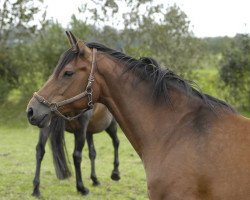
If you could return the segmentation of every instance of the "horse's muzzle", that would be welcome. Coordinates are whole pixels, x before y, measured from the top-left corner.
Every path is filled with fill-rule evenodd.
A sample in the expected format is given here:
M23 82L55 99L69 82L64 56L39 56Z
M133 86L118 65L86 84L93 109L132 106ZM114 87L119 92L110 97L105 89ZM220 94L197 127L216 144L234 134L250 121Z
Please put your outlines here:
M27 107L26 113L27 111L27 117L30 124L37 126L40 128L43 128L49 126L51 118L51 113L49 109L32 98L32 99L29 103Z

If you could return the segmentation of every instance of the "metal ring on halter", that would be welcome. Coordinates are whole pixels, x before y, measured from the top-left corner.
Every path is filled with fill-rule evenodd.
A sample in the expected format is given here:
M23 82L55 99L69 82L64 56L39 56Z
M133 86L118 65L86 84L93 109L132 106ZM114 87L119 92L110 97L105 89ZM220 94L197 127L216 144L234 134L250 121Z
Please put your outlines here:
M57 103L51 103L50 106L51 111L53 112L57 110L58 110L58 108Z
M86 88L86 92L88 95L92 95L93 89L91 87L87 87L89 88Z
M91 110L93 108L92 95L93 89L90 87L86 89L86 91L88 95L88 106Z
M71 98L58 102L50 102L48 101L43 97L39 95L35 92L33 95L39 102L49 107L51 111L52 112L66 120L70 121L75 119L79 117L82 113L88 110L93 108L93 99L92 101L93 93L92 84L94 81L95 80L93 75L94 75L96 68L96 63L95 58L97 50L94 48L93 47L93 51L92 66L91 71L88 78L88 82L85 91ZM88 98L88 106L87 108L82 110L78 115L71 117L66 116L61 113L58 109L60 107L76 101L81 99L82 98L87 96Z
M88 102L88 106L91 110L93 107L93 102L91 101Z

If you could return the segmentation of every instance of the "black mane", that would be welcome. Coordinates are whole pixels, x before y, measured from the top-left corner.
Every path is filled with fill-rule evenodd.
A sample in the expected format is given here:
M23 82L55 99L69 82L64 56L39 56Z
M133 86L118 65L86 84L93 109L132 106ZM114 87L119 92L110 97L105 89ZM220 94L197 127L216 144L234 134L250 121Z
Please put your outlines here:
M163 96L167 102L171 102L169 94L170 87L176 87L182 90L188 95L193 95L199 97L208 105L212 108L217 105L217 106L221 106L226 108L234 112L236 111L233 108L225 102L202 92L194 88L192 85L194 85L192 82L185 80L176 74L172 71L168 69L162 69L159 65L154 59L146 57L140 58L139 60L129 56L123 53L109 48L101 44L97 43L89 43L86 45L90 48L95 48L100 51L104 52L121 61L124 62L126 67L125 71L131 71L135 74L142 80L147 80L152 82L154 87L153 92L153 97L156 99Z
M225 102L209 95L203 93L199 90L195 89L192 82L185 80L170 70L161 68L155 60L151 58L145 57L138 59L129 56L123 53L107 47L101 44L97 43L89 43L85 44L90 48L95 48L99 51L103 52L124 63L125 67L125 72L132 71L140 80L144 80L149 81L153 84L153 98L156 99L163 97L169 104L171 101L169 93L171 88L177 88L183 91L186 95L191 96L195 96L201 98L204 102L206 104L212 109L216 106L219 106L235 112L233 108ZM56 75L61 71L63 67L71 61L80 55L70 49L65 52L62 56L56 69L55 70Z

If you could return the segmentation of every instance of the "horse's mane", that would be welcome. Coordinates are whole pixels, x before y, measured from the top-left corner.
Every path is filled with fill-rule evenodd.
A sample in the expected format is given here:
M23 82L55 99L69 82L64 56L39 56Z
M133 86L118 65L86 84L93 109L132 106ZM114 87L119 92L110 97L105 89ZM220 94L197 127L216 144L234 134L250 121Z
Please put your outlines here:
M63 68L73 60L75 59L79 56L79 52L74 51L70 48L61 55L57 65L54 71L55 76L57 77Z
M154 59L147 57L136 59L127 55L123 53L107 47L101 44L97 43L87 43L86 45L90 48L95 48L99 51L103 52L118 60L119 62L123 62L125 66L125 73L129 71L133 72L140 80L144 80L152 82L153 87L153 92L152 94L154 99L158 99L162 97L167 101L165 102L171 103L171 101L169 93L172 88L177 88L184 92L187 96L194 96L198 97L203 100L204 103L213 109L215 106L219 106L235 112L233 108L225 102L202 92L194 87L195 84L182 78L169 69L165 69L161 68L159 64ZM58 65L54 72L58 75L64 66L74 59L80 55L70 49L62 55Z

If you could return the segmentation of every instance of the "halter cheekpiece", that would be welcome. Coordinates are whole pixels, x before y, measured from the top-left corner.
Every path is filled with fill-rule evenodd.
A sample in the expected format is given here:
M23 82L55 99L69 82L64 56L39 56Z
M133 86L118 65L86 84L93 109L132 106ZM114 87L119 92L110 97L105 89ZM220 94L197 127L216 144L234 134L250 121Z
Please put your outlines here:
M79 117L84 112L93 108L93 102L92 98L93 94L92 84L94 81L94 75L96 67L96 54L97 50L94 48L93 47L92 66L91 71L89 76L88 78L88 82L85 91L71 98L58 102L50 102L43 97L37 94L37 92L34 93L33 96L34 97L41 103L45 105L50 108L51 112L53 112L57 115L61 117L66 120L71 121ZM62 114L58 109L59 108L63 106L84 98L85 97L89 98L88 99L88 106L87 108L80 111L80 113L72 117L69 117Z

